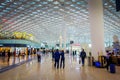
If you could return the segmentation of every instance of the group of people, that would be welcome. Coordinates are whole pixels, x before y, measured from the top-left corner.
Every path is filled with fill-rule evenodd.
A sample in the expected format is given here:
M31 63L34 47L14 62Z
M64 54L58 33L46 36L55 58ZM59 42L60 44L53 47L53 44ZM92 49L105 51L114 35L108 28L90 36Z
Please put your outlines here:
M52 50L52 59L54 62L54 67L58 69L59 67L64 69L65 65L65 58L64 53L65 55L64 50L60 50L56 49L57 50ZM86 53L83 48L82 51L81 51L79 56L80 56L83 67L85 63ZM38 49L37 52L38 62L42 61L41 60L41 57L42 51Z
M59 64L60 64L60 68L63 68L64 70L65 65L65 61L64 50L59 51L58 49L54 51L52 51L52 59L55 61L54 66L54 67L58 69L59 68Z
M59 68L59 64L60 64L60 68L64 68L65 66L65 61L64 50L59 51L58 49L56 50L52 50L52 60L55 61L54 66L54 67L58 69ZM38 62L41 62L41 58L42 50L38 49L37 50L37 54Z
M10 50L6 51L5 50L3 51L1 56L5 59L6 55L7 57L7 61L9 62L11 54Z
M59 60L60 62L60 68L63 67L64 69L65 65L65 60L64 51L62 51L64 50L60 51L57 49L54 54L53 50L52 53L53 54L52 57L54 58L55 62L54 67L57 68L55 67L59 68ZM81 59L82 63L82 65L83 67L85 63L86 53L84 50L83 48L79 55Z

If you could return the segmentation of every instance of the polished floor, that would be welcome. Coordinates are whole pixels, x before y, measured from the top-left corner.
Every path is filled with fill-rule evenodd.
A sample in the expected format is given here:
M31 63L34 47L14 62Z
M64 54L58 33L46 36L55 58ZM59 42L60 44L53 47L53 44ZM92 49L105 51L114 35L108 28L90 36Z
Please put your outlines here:
M36 56L33 55L31 56L27 56L13 57L14 56L10 57L9 61L8 62L8 57L1 57L0 55L0 69L7 67L12 65L22 63L20 62L26 61L30 59L32 59Z
M79 58L75 56L75 57L68 55L64 56L66 57L65 60L65 69L55 69L54 67L54 63L51 58L51 55L44 55L46 56L42 56L42 60L41 63L38 63L36 59L33 60L17 67L2 73L0 73L0 80L120 80L120 67L116 66L117 72L114 74L109 73L106 69L102 68L98 68L87 66L87 63L86 64L84 67L79 64ZM87 60L85 61L87 62Z

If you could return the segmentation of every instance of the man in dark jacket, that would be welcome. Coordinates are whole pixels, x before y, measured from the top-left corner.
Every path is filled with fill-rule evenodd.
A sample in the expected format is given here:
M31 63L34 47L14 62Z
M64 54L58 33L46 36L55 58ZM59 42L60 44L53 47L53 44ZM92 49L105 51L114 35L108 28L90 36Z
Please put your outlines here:
M106 64L106 69L109 70L109 68L110 64L114 64L113 59L112 61L113 57L113 55L114 54L110 53L106 56L107 66Z
M65 65L65 61L64 50L62 50L60 54L61 58L60 59L60 69L62 66L62 64L64 69Z
M55 58L55 63L54 65L55 69L57 65L57 68L59 68L59 64L60 54L58 49L57 49L54 56Z
M83 67L84 66L86 55L86 53L83 48L81 52L80 51L80 55L82 62Z

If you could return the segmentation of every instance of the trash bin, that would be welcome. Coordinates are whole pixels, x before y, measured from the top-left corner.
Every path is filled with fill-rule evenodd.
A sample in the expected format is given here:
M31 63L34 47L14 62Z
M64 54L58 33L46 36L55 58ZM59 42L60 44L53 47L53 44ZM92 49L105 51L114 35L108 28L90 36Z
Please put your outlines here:
M88 66L93 66L93 57L92 56L88 56Z
M101 68L105 68L106 66L106 62L107 64L106 59L106 57L104 56L98 56L98 61L100 62L101 66Z

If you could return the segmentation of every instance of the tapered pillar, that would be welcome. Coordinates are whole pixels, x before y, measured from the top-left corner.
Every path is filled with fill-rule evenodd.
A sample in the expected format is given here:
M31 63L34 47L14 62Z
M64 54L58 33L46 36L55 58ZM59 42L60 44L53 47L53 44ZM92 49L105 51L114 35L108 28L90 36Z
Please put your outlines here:
M64 50L66 53L66 34L67 30L66 32L66 26L64 29Z
M104 26L103 11L103 4L102 0L88 0L88 6L89 14L90 28L91 37L92 45L92 56L94 56L95 60L98 60L98 55L104 55L105 54L104 39Z
M63 49L62 48L63 39L61 35L60 34L59 41L60 41L59 46L60 44L59 49Z

